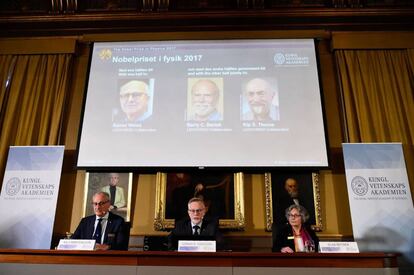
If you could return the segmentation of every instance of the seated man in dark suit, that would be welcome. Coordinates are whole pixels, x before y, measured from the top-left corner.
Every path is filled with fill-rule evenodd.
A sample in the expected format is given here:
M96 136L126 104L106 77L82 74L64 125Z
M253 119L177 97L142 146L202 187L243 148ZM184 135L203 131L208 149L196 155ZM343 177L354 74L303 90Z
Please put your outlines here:
M128 250L129 233L129 229L126 225L124 219L120 216L109 212L110 202L110 197L108 193L104 192L99 192L93 195L92 202L95 215L93 215L83 218L71 238L74 239L95 239L96 243L95 250Z
M189 217L182 220L176 222L175 227L169 235L168 238L168 250L177 250L177 243L180 238L189 239L193 236L194 240L207 239L216 239L216 247L220 248L222 241L222 237L218 227L218 220L205 217L206 212L206 208L204 202L201 198L191 198L188 203L188 213Z

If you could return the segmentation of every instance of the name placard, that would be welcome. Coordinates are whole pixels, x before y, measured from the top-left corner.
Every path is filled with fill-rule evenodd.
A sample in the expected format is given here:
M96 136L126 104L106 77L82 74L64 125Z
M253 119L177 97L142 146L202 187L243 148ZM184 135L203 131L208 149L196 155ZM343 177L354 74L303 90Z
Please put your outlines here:
M204 241L196 240L198 241L179 240L178 243L178 251L183 252L216 252L216 241L208 241L202 240Z
M57 250L86 250L90 251L94 250L96 240L89 240L71 239L61 239L57 247Z
M321 253L359 253L359 251L358 246L356 242L319 242L319 249Z

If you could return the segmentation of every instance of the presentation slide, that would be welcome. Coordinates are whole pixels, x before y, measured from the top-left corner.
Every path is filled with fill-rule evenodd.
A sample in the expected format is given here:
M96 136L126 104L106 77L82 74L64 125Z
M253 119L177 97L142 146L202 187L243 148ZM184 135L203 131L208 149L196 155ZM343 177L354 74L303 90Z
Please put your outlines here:
M328 167L325 133L314 41L310 39L252 39L244 40L151 41L95 43L92 52L78 151L78 163L78 168L119 167L172 167Z

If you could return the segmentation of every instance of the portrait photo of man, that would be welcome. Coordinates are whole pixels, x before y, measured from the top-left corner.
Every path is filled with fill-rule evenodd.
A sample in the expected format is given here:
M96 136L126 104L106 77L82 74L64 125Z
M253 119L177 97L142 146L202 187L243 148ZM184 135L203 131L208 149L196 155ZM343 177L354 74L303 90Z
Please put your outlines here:
M279 103L278 92L275 79L254 78L248 81L245 85L243 91L242 121L277 121L280 119L279 108Z
M188 96L188 106L187 121L220 121L223 119L222 110L222 94L223 80L220 78L213 79L189 79L188 82L189 89Z
M93 207L86 202L90 201L93 195L98 192L102 192L107 193L109 197L108 202L108 211L109 211L122 217L127 221L129 221L130 213L130 201L132 185L132 173L116 173L118 172L107 173L91 172L86 174L85 191L86 193L84 215L91 215L93 212Z
M124 123L139 123L144 121L148 119L152 114L152 104L153 100L152 95L152 80L147 81L141 80L131 80L127 82L120 85L119 92L119 102L120 110L116 107L114 114L113 122Z

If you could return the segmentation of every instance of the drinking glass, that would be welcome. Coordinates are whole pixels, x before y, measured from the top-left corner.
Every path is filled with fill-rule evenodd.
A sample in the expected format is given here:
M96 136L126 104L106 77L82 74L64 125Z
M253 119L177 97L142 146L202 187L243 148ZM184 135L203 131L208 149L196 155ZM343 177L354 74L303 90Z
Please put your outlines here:
M307 240L304 245L305 247L305 251L308 252L315 252L315 245L313 240Z

